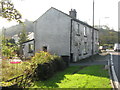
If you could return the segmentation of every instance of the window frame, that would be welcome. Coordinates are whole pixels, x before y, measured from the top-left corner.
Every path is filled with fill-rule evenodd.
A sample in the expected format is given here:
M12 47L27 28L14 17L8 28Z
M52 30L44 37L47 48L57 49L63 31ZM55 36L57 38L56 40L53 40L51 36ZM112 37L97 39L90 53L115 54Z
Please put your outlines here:
M84 31L84 36L87 37L87 27L85 25L83 29Z
M28 53L33 53L34 51L34 44L28 44Z
M81 24L77 23L77 30L75 31L77 31L76 35L79 36L80 36L80 25Z
M43 46L42 49L45 53L46 52L48 51L48 46Z

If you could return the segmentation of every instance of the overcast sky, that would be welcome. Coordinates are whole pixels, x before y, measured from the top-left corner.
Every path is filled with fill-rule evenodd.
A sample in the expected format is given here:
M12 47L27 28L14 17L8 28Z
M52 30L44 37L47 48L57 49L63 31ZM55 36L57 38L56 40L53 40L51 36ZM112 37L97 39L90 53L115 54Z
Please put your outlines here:
M27 19L31 21L35 21L38 18L51 7L57 8L57 9L62 11L68 14L69 14L69 11L72 7L72 9L76 9L77 13L77 18L82 21L88 22L88 24L92 25L93 5L93 0L11 0L14 4L16 9L22 14L23 18L23 20ZM94 0L95 4L95 25L107 25L111 28L115 28L113 29L118 30L118 1L120 1L120 0ZM16 24L16 22L15 21L9 22L7 20L0 18L0 30L3 26L5 27L9 27Z

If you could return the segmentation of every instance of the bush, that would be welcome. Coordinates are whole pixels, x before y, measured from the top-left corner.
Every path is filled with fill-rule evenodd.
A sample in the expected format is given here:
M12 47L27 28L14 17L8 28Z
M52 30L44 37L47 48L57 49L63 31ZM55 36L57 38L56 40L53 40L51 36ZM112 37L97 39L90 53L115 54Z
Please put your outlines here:
M21 77L16 80L15 79L13 80L9 80L15 78L21 75L24 75L24 78L27 77L28 77L29 74L33 72L33 70L31 68L31 63L29 62L24 62L13 64L9 63L11 62L7 60L2 60L2 64L1 68L3 68L1 70L2 74L0 74L1 79L0 77L1 82L0 80L0 82L2 87L6 88L9 87L7 88L16 87L14 88L19 87L20 83L21 83L21 86L23 84L24 86L24 82L22 82L25 81L25 80L22 81L22 80L23 78ZM26 83L27 83L28 79L27 78ZM17 82L17 81L21 81L21 82ZM29 84L31 84L30 82Z
M39 80L45 80L52 76L54 73L52 66L48 63L43 63L45 64L39 64L37 68L36 69L36 78Z
M47 52L45 52L41 51L41 52L35 54L35 55L32 59L32 64L33 62L32 67L34 70L35 68L35 76L37 79L38 80L45 80L51 77L51 75L52 77L54 73L58 71L63 70L66 68L66 65L64 61L63 61L61 57L54 55L52 55Z
M57 58L54 58L54 62L57 66L56 67L57 71L60 71L65 69L66 68L66 64L63 60L63 59L59 57L55 57Z

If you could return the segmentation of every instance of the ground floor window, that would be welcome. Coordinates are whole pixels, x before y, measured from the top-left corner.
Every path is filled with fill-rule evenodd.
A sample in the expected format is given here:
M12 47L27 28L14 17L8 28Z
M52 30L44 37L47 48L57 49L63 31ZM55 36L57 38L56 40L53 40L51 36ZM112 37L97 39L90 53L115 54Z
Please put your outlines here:
M87 54L87 42L85 42L84 45L84 54Z
M33 44L29 44L28 49L28 53L33 53L34 51L34 45Z
M47 46L43 46L43 51L47 52Z

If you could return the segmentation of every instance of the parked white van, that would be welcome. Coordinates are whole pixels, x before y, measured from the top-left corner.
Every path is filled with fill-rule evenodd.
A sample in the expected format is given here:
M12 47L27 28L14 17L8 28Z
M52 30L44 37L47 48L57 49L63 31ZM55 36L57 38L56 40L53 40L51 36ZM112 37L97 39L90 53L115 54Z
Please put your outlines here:
M114 46L114 51L120 51L120 43L115 43Z

